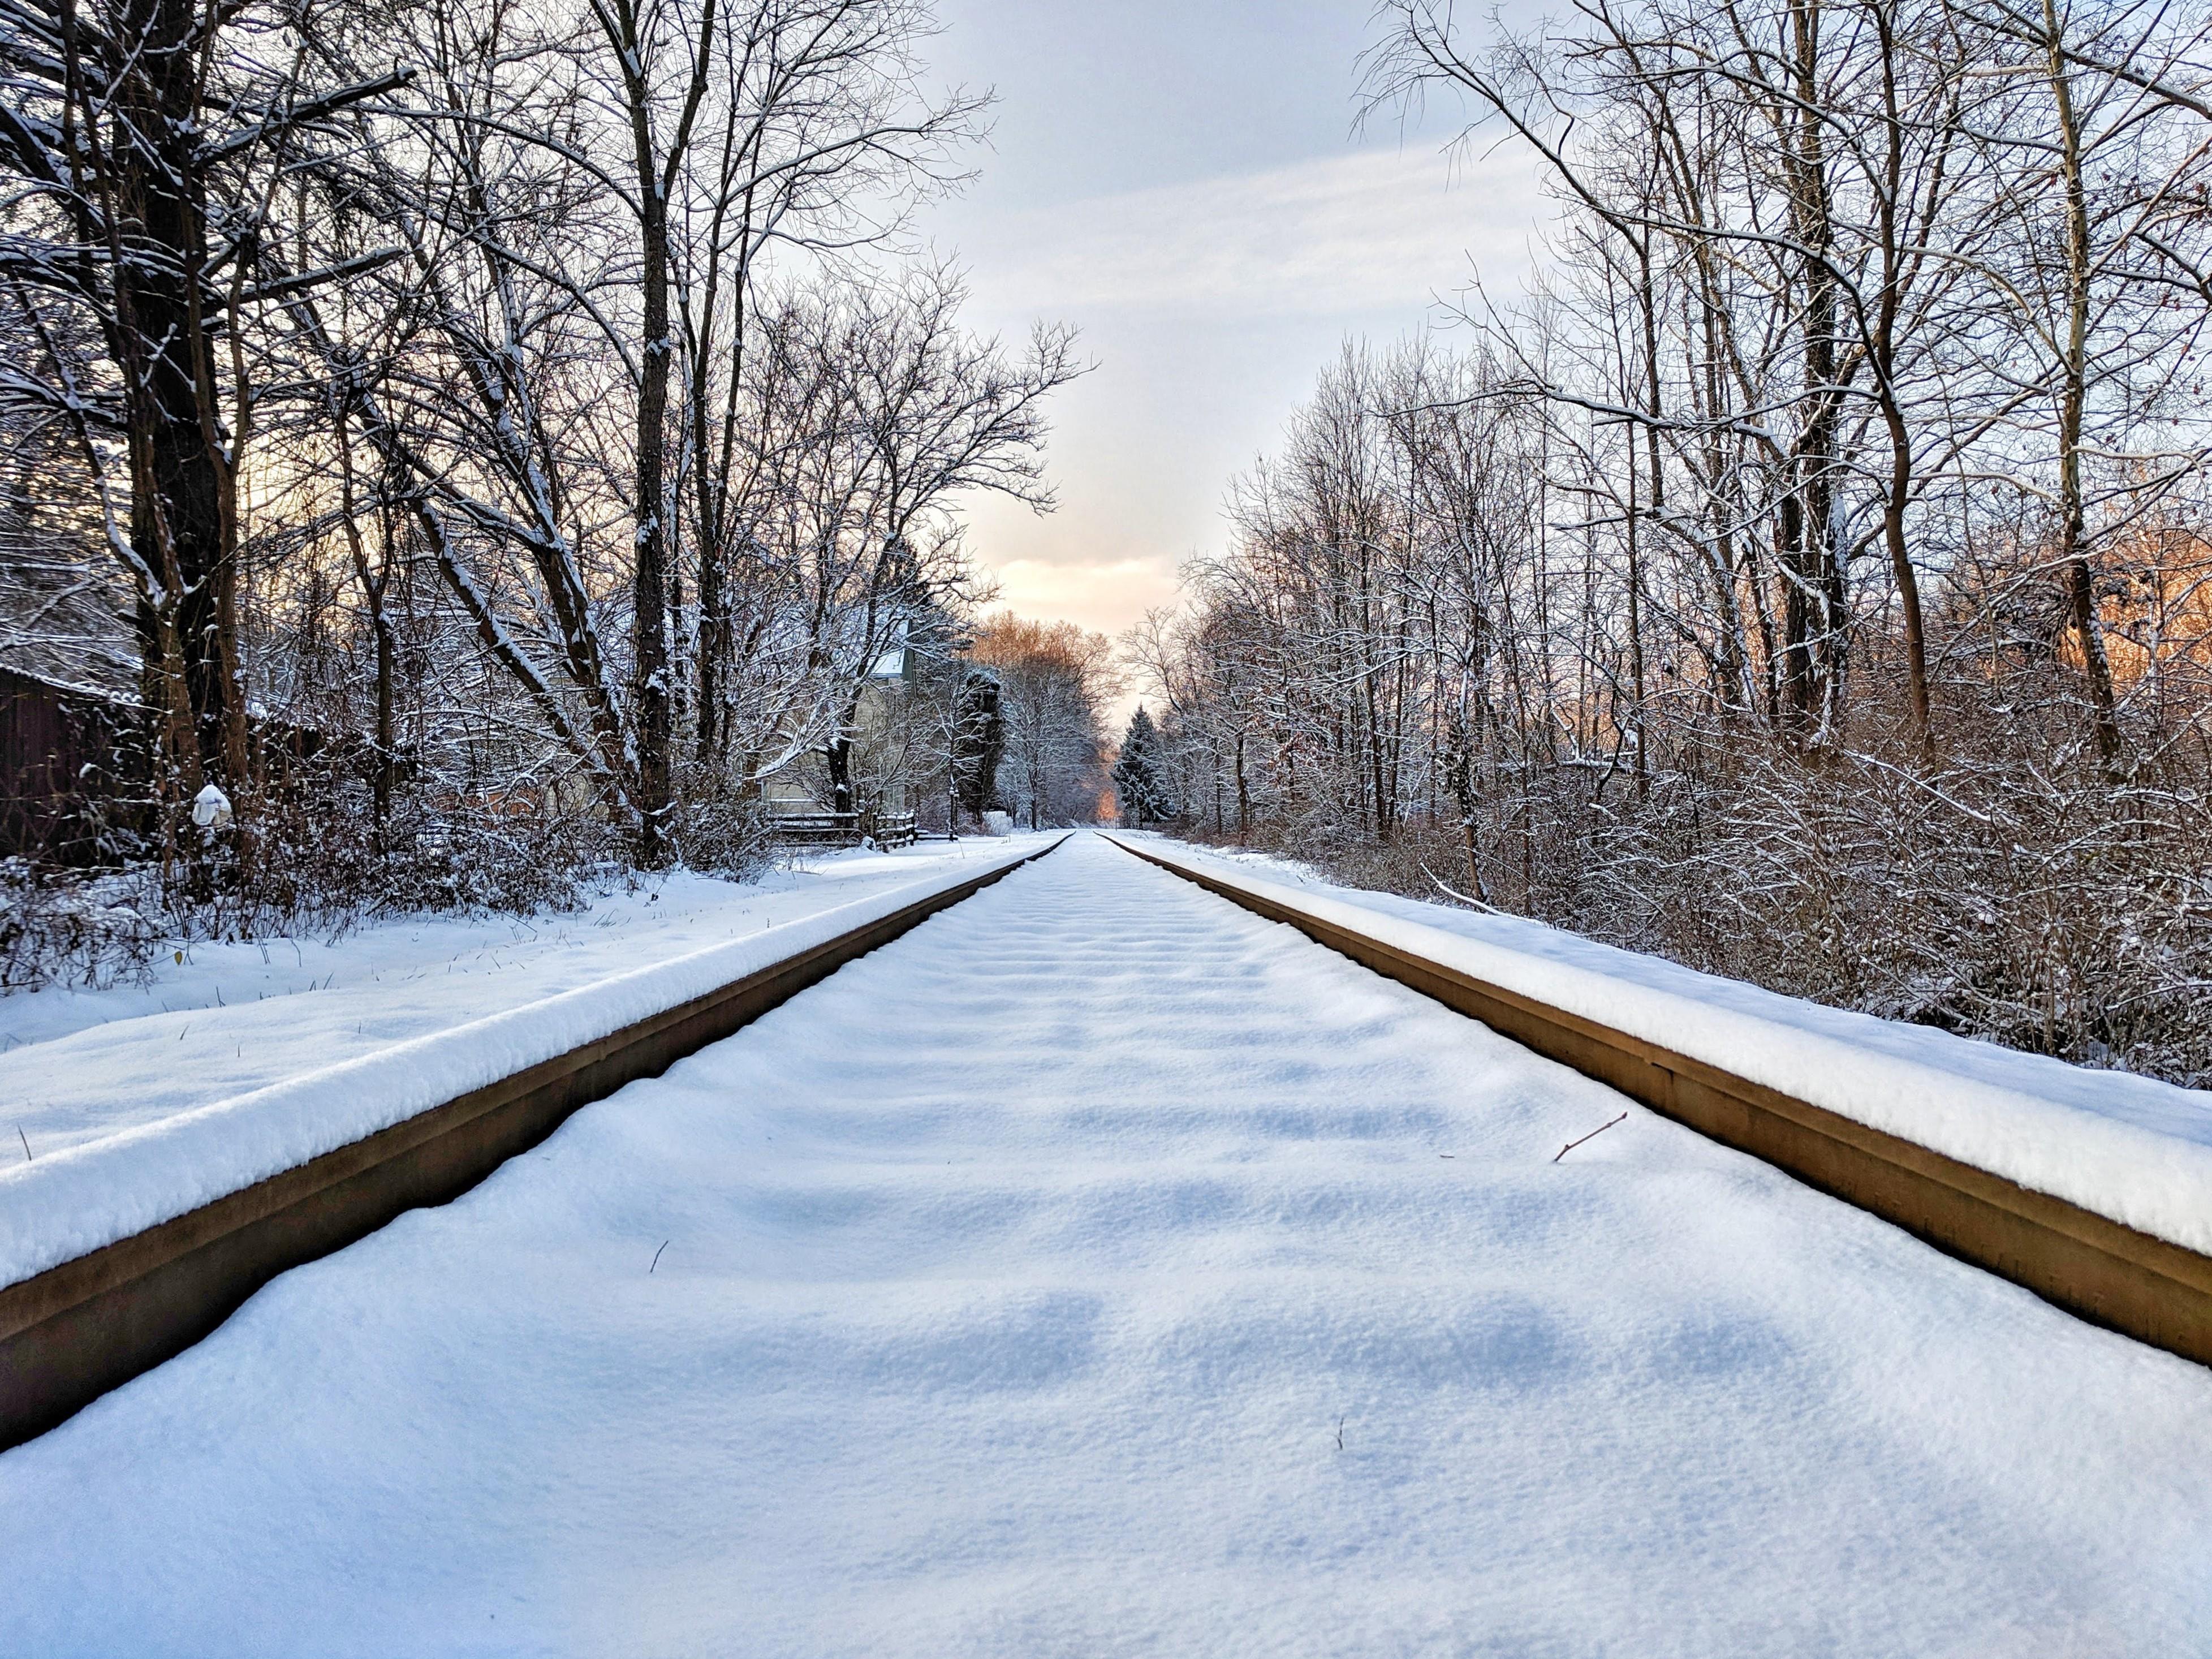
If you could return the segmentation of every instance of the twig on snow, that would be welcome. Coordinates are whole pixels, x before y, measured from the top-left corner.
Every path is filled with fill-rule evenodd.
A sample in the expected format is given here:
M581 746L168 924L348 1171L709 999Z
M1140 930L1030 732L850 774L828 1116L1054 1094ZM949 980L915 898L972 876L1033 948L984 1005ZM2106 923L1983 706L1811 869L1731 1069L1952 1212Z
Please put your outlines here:
M656 1251L648 1269L649 1276L657 1269L657 1264L662 1254L672 1241L665 1241Z
M20 1124L17 1124L19 1138L21 1140L26 1157L27 1163L33 1161L32 1153L27 1142L27 1139Z
M1563 1158L1566 1152L1626 1120L1629 1115L1625 1110L1622 1114L1585 1135L1564 1145L1553 1161L1556 1164Z

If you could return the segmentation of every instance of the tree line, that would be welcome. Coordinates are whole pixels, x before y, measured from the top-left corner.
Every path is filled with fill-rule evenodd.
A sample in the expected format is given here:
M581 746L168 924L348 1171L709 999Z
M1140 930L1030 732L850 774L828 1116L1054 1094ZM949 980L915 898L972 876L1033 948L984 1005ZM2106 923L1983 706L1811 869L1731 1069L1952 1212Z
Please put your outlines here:
M926 658L939 685L966 682L982 581L963 544L955 501L986 490L1048 508L1045 401L1080 370L1069 330L1042 327L1014 349L965 329L958 273L921 252L914 215L959 183L987 113L981 97L926 86L921 53L937 25L925 0L457 0L365 6L354 0L0 0L0 580L8 639L52 679L121 687L140 712L144 752L117 840L198 900L284 902L307 883L465 898L589 851L642 866L741 862L756 842L763 789L798 776L848 809L878 763L855 757L864 700L893 657ZM984 692L973 685L905 734L974 787ZM463 845L506 852L506 875L474 885Z
M2212 70L2202 7L2052 0L1583 0L1534 33L1475 29L1443 0L1393 0L1365 66L1372 114L1456 102L1468 146L1504 145L1543 169L1554 209L1527 290L1464 295L1452 329L1388 347L1348 343L1270 458L1234 485L1229 550L1186 570L1184 601L1128 638L1159 722L1179 823L1311 855L1359 878L1528 915L1781 989L2041 1050L2197 1081L2212 1073L2206 859L2212 848L2204 331L2212 313Z

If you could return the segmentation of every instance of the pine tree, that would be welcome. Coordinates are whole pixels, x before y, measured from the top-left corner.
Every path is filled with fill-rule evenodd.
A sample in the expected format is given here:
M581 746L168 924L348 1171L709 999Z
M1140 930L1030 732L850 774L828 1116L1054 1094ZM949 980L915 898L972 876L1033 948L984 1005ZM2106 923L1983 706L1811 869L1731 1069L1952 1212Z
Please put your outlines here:
M1147 711L1140 705L1130 721L1113 775L1123 821L1137 825L1173 818L1177 810L1169 784L1162 740Z
M960 808L976 820L998 804L997 777L1005 747L1006 732L1000 680L993 669L969 666L965 670L957 694L956 725L952 738L952 768L955 790Z

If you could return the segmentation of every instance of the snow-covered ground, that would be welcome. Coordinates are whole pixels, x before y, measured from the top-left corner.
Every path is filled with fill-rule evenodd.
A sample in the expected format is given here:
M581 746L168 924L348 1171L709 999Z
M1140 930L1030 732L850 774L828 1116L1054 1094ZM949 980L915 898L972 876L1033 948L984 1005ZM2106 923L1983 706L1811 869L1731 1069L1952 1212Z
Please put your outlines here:
M592 1108L471 1194L276 1281L210 1340L0 1460L0 1652L74 1655L1139 1655L2100 1656L2203 1654L2212 1620L2212 1372L2088 1327L1091 837L1081 837L656 1079ZM1627 1120L1553 1163L1559 1146L1626 1110Z
M1331 884L1302 865L1263 854L1210 849L1150 834L1127 836L1150 851L1235 878L1273 885L1280 897L1340 909L1335 920L1357 921L1361 910L1380 920L1370 931L1555 1006L1565 1007L2203 1253L2212 1254L2212 1095L2117 1071L2083 1067L1923 1027L1804 1001L1601 944L1529 920Z
M180 964L163 957L150 984L90 991L54 988L0 998L0 1137L39 1157L301 1073L757 932L1048 840L1048 836L923 843L893 853L833 853L744 884L679 871L593 898L587 909L532 916L422 916L377 921L336 938L191 945Z
M0 1054L25 1103L12 1115L22 1159L0 1158L0 1285L18 1281L376 1132L428 1108L707 993L995 865L1013 862L1051 842L1047 836L939 844L916 856L840 859L765 888L678 878L624 901L603 901L604 928L573 918L542 919L532 939L519 923L396 925L349 936L307 976L281 948L236 947L201 956L174 992L204 1005L191 1011L125 1018ZM258 1000L234 997L242 977L264 981ZM446 946L473 936L473 948L446 957ZM194 1065L194 1032L205 1063Z

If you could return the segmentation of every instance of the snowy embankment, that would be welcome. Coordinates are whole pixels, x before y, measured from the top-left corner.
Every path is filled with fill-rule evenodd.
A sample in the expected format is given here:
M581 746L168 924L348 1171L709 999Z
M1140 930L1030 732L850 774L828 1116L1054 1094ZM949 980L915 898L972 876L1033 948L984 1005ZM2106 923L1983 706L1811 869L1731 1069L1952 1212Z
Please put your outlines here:
M1328 884L1287 860L1205 848L1147 833L1133 838L1149 851L1540 1001L1697 1060L2197 1252L2212 1255L2212 1095L2123 1073L2090 1069L1936 1030L1801 1000L1601 944L1521 917L1466 910Z
M675 1067L591 1107L471 1192L274 1281L208 1340L0 1459L0 1653L75 1656L745 1655L753 1659L1096 1656L1610 1655L1661 1659L2201 1654L2212 1619L2212 1372L2088 1326L1164 872L1082 836ZM1554 1164L1557 1150L1625 1111L1627 1118Z
M842 854L748 884L678 873L596 901L587 911L529 918L414 918L363 927L334 941L197 946L150 986L82 994L53 989L0 999L0 1031L26 1040L1 1054L0 1134L21 1157L0 1158L0 1285L15 1282L384 1128L428 1108L706 993L939 889L1036 850L1049 836L933 843L895 854Z

